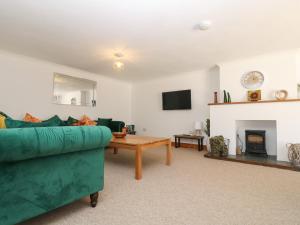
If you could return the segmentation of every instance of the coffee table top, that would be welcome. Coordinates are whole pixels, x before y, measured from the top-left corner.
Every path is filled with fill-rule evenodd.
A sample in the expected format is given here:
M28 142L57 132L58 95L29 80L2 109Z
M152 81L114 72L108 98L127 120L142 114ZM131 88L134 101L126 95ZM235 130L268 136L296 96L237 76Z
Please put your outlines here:
M113 137L111 141L111 143L117 144L134 145L132 146L139 145L152 144L163 141L167 141L171 139L170 138L166 138L150 137L146 136L130 135L126 135L126 137L124 138L117 138Z

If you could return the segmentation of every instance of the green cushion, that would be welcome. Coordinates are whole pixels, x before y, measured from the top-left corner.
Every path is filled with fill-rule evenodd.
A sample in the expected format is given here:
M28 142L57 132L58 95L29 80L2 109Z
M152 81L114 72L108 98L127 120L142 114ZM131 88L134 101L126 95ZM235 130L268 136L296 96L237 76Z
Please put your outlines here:
M110 128L112 132L122 132L122 130L125 126L125 123L122 121L112 121L111 124Z
M110 128L111 127L112 119L111 118L107 119L103 118L98 118L97 125L109 127Z
M64 121L64 125L67 126L72 126L74 124L79 122L80 121L76 119L70 116L69 115L68 120Z
M21 129L23 128L11 129L4 129L0 130L0 162L7 162L23 160L32 158L43 157L53 155L58 155L63 153L67 153L101 148L105 147L109 142L112 136L111 131L105 127L90 126L70 127L65 126L61 127L44 127Z
M39 123L35 123L22 121L18 120L14 120L10 118L7 118L5 121L6 127L9 128L20 128L37 127L48 127L59 126L63 125L63 122L57 115L49 119Z

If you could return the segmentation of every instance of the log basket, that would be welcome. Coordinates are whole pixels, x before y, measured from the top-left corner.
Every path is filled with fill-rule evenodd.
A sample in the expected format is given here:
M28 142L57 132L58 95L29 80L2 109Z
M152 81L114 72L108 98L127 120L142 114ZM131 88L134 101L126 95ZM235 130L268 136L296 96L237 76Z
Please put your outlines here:
M292 165L298 169L300 170L300 143L293 144L289 143L288 145L287 143L288 153L288 158Z

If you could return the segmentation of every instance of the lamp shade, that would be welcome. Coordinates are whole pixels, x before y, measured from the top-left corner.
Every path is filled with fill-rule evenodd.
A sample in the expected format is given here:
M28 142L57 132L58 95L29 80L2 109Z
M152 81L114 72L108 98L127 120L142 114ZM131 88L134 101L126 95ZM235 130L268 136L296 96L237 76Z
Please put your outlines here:
M201 123L198 121L195 122L195 128L194 126L195 130L201 130Z

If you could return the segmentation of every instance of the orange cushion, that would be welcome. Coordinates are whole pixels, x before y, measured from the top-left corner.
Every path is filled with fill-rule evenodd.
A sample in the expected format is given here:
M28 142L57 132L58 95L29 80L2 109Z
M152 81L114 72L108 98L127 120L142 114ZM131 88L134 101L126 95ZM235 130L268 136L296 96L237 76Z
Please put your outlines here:
M42 122L41 120L37 118L32 116L31 114L27 113L26 114L23 120L26 122L31 122L35 123Z
M79 122L80 125L85 126L93 126L97 125L97 123L89 118L88 116L84 115Z
M5 120L7 118L2 115L0 115L0 129L2 129L6 128Z

